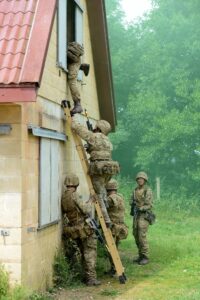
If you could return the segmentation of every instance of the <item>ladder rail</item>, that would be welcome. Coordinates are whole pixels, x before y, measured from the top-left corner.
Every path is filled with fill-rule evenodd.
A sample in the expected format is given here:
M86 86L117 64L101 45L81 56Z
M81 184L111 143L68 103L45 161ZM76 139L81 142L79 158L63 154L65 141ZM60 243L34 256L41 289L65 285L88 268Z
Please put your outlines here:
M85 151L81 138L76 134L72 131L71 126L72 120L69 108L69 106L66 100L65 99L62 103L62 107L63 107L67 122L70 128L71 133L81 162L82 167L86 177L86 181L87 181L90 194L94 202L95 209L103 231L107 246L107 248L112 258L120 283L125 283L126 279L126 277L124 273L124 268L121 261L112 233L110 229L106 227L105 221L103 216L101 210L98 200L98 197L93 187L92 181L88 171L89 171L89 167L88 158Z

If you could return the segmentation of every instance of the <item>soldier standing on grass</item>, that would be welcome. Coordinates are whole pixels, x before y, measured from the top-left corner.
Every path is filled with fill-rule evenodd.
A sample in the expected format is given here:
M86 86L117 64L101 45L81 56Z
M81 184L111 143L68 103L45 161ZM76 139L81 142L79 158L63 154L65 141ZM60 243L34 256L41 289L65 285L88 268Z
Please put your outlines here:
M109 180L111 179L112 175L116 175L119 171L119 164L111 159L111 155L112 149L112 145L107 136L111 130L111 126L107 121L103 120L97 121L95 129L92 131L88 130L85 126L81 125L72 118L72 124L71 126L72 130L88 143L88 147L87 151L90 155L90 159L89 174L90 174L94 189L98 197L99 204L107 227L110 228L111 226L111 221L106 208L107 204L107 193L105 187Z
M76 191L79 184L79 180L77 176L73 173L69 173L66 177L64 182L66 189L62 197L62 211L64 215L65 222L63 226L63 239L71 239L76 242L76 243L81 255L82 265L84 272L84 277L83 281L89 286L96 286L102 284L96 278L96 270L97 242L96 237L94 231L85 221L87 217L91 212L92 207L90 202L83 201L80 197Z
M139 172L136 176L137 187L134 189L133 194L131 200L131 214L133 217L133 234L138 250L139 255L136 259L132 260L140 265L145 265L149 263L149 247L147 239L147 234L149 225L153 224L155 220L155 215L151 212L153 201L153 197L152 190L146 184L148 180L148 175L144 172Z
M121 239L126 239L128 234L128 228L124 222L125 213L125 209L124 200L123 196L117 192L118 188L118 183L116 180L112 179L107 183L106 187L108 202L108 213L112 223L112 226L111 231L116 244L117 250ZM116 271L111 257L109 257L111 265L110 269L107 273L111 275L114 275Z

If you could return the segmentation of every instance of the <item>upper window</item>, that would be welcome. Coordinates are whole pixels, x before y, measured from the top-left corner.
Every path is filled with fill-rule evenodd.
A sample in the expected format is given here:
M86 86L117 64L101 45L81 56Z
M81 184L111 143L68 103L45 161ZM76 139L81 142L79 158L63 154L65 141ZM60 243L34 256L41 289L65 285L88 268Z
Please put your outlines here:
M67 70L67 43L75 41L82 45L83 43L83 9L82 9L79 1L77 0L59 0L58 3L58 66L65 70Z

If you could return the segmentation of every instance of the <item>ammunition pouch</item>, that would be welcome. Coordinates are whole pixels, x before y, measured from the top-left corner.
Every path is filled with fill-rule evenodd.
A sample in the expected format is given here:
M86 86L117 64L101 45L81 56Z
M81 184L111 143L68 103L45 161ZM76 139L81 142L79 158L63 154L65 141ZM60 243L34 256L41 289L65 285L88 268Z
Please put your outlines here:
M115 175L119 173L120 171L119 163L116 161L104 161L98 160L96 161L92 161L90 164L90 166L89 171L90 175L105 175L103 174L110 175Z
M123 223L119 224L114 223L111 229L112 233L113 236L119 238L120 240L125 239L127 238L128 234L128 226L127 228L126 224Z
M88 225L84 223L82 223L77 225L71 226L64 226L63 231L64 236L67 238L75 239L79 238L84 239L88 237L93 234L94 230Z
M144 219L148 221L150 225L153 225L154 224L156 219L156 215L151 211L146 211Z

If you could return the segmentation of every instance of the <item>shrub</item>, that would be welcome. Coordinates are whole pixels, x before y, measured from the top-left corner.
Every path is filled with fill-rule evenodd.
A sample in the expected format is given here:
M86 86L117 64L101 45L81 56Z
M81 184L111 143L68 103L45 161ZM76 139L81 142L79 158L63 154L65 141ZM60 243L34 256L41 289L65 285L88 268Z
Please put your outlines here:
M0 299L3 296L7 295L9 288L9 279L8 274L3 267L3 266L0 265Z

